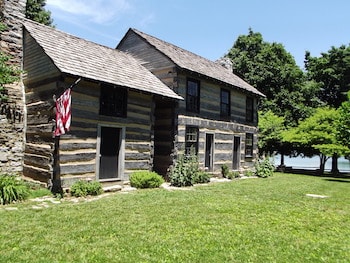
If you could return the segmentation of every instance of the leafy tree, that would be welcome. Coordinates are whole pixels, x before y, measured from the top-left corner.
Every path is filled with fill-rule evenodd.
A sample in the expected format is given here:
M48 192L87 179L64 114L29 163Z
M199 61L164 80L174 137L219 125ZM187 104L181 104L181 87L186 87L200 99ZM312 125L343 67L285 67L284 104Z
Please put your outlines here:
M339 143L336 138L337 131L336 128L335 123L338 117L338 111L328 107L324 107L322 108L318 108L313 115L300 122L298 126L290 129L287 131L283 132L283 140L292 143L295 150L300 154L304 156L311 157L317 154L320 158L320 174L324 174L325 162L332 156L332 171L337 173L337 161L338 157L347 154L348 149Z
M20 74L20 70L9 64L10 56L6 55L4 52L0 52L0 102L4 102L8 100L6 85L14 82L18 80ZM7 28L4 24L0 23L0 32L1 32Z
M348 100L342 103L339 109L338 108L339 114L339 118L337 122L336 121L337 131L337 138L342 144L343 145L350 149L350 90L347 94L348 96Z
M322 53L320 57L312 57L310 52L306 52L305 59L305 67L307 71L308 80L312 80L317 82L320 88L317 95L319 99L331 107L338 108L342 102L346 100L346 93L350 88L350 46L341 45L339 48L333 47L326 53Z
M288 142L283 141L282 133L286 130L284 117L280 117L275 114L270 110L266 112L259 111L259 142L258 140L259 153L264 154L271 155L275 153L281 154L281 161L280 166L284 166L284 155L291 155L291 151L292 147L290 146Z
M45 25L52 26L53 26L53 20L51 17L51 12L46 10L45 11L46 0L27 0L26 5L25 17L29 19Z
M261 153L270 155L279 150L280 146L282 143L282 138L281 131L285 130L284 121L284 117L280 117L276 115L270 110L266 112L259 112L259 142L258 140L259 152Z
M286 51L282 44L265 42L261 34L256 33L249 29L248 35L240 35L226 56L230 58L233 64L233 70L235 74L239 75L266 95L267 97L260 105L260 110L266 111L270 110L278 116L284 116L287 124L296 125L300 119L308 117L311 111L311 107L318 106L318 101L313 99L318 87L314 82L305 82L304 73L297 65L292 55ZM305 92L309 96L304 96Z

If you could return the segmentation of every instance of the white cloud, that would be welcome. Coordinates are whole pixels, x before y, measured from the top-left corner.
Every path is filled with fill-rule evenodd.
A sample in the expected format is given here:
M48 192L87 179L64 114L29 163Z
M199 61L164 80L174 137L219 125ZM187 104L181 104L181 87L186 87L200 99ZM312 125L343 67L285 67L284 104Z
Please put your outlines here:
M49 10L52 8L58 9L66 13L79 16L83 15L93 22L100 24L107 23L112 21L116 19L120 16L131 7L127 0L92 0L88 1L84 0L47 0L47 5Z

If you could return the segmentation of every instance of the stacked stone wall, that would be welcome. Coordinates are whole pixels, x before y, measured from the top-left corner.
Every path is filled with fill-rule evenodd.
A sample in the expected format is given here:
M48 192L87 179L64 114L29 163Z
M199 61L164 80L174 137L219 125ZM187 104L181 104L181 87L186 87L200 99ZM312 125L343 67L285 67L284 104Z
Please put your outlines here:
M16 172L21 173L23 168L23 157L25 132L24 105L24 90L22 82L20 80L18 83L14 83L6 86L8 98L7 102L0 102L0 173L11 173ZM24 16L26 0L0 0L0 12L1 22L5 24L7 28L5 31L1 32L0 41L1 52L5 53L11 57L10 64L15 67L21 70L22 58L22 27L20 19L25 17Z

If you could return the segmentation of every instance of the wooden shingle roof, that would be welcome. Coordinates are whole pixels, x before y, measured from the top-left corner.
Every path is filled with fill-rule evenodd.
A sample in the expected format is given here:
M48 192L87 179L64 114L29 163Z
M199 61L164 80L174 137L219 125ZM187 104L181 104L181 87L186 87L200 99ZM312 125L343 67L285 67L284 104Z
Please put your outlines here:
M88 79L122 86L139 91L148 93L155 94L174 99L183 99L178 95L140 64L135 58L121 51L97 44L77 37L47 26L37 23L31 21L25 20L23 24L25 28L61 72L82 77Z
M217 63L174 45L142 32L135 29L128 29L138 35L159 51L169 58L172 62L180 68L192 72L208 77L217 81L225 83L229 85L248 92L258 96L265 97L265 95L259 91L254 87L236 75L230 70Z

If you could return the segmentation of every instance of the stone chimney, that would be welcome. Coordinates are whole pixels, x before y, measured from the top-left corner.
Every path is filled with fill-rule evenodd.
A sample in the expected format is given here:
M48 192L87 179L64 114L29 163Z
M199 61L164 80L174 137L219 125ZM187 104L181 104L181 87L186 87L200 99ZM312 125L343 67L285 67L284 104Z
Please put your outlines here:
M233 71L233 64L229 58L227 57L222 57L217 60L215 62L219 64L225 68L231 71L232 73Z
M25 133L24 114L25 110L24 95L24 87L21 79L19 82L7 85L8 98L9 98L7 102L0 102L0 173L5 173L22 172L23 168L23 158ZM1 23L5 24L7 28L5 31L1 32L0 41L1 52L5 53L11 57L10 62L14 67L21 69L22 65L22 55L23 51L22 46L22 26L20 19L25 17L25 10L26 0L0 0L0 11Z

